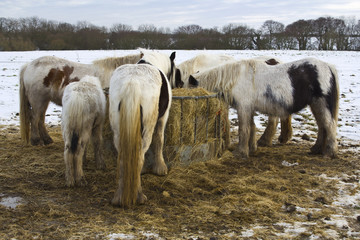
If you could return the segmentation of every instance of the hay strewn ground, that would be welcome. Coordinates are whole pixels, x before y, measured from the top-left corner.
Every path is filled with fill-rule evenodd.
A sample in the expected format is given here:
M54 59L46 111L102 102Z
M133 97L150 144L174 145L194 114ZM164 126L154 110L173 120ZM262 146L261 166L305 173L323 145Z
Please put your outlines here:
M240 239L309 239L312 234L320 239L359 238L360 222L356 218L360 215L359 207L337 207L332 204L340 194L336 184L340 181L356 184L351 190L353 195L359 192L360 159L351 151L342 147L338 159L326 159L308 154L311 143L307 141L293 142L283 146L279 145L260 148L257 153L246 160L238 159L235 152L226 151L220 159L194 163L187 166L174 166L164 178L147 174L142 176L143 189L149 200L146 204L128 209L114 208L110 203L115 187L115 162L111 157L106 160L107 167L105 171L96 170L92 155L88 153L88 162L85 168L85 175L88 182L87 187L71 188L65 187L63 155L63 145L60 126L49 128L55 143L48 146L33 147L25 145L21 142L17 127L2 130L0 136L0 200L6 197L21 197L22 204L13 209L0 205L0 239L109 239L112 235L113 239L161 239ZM346 226L337 226L330 223L337 215L342 215L347 221ZM284 161L294 166L285 166ZM297 232L301 227L306 230Z

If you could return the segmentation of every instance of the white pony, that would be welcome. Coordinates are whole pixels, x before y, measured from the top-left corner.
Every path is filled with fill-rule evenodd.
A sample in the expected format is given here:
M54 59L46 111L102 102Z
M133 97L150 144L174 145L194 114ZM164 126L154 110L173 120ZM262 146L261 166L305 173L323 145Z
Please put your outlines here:
M166 77L161 70L149 64L136 64L134 65L124 65L116 69L113 74L110 81L109 96L109 117L111 126L114 133L114 144L118 153L117 166L118 187L112 200L112 204L125 207L138 203L144 203L147 198L142 192L140 176L144 162L144 156L151 143L155 156L154 165L152 171L158 175L166 175L168 170L163 157L164 129L168 118L172 95L170 85Z
M53 142L46 129L44 121L47 108L50 101L58 105L62 106L62 97L64 89L69 83L78 81L86 75L96 76L100 79L102 88L109 87L109 80L112 73L118 66L128 63L136 63L143 56L139 53L117 58L113 57L95 61L91 64L83 64L66 60L52 56L46 56L36 59L22 67L20 73L20 130L22 139L28 143L30 138L32 145L36 145L49 144Z
M196 74L194 73L200 72L209 68L217 66L223 64L227 62L235 61L235 58L229 55L225 54L216 54L202 53L192 58L187 60L176 66L175 79L175 88L188 88L189 86L188 80L191 74Z
M196 73L201 72L210 68L234 61L236 61L234 57L226 54L215 54L203 53L183 62L176 67L175 78L175 87L180 88L184 87L188 88L192 86L189 82L189 76ZM258 141L259 146L272 146L272 140L275 134L278 123L279 117L269 116L267 126L263 134ZM279 137L279 142L283 144L292 138L291 115L281 120L281 133ZM251 58L258 61L262 61L269 65L276 65L282 63L280 60L269 56L258 56L260 57Z
M174 88L175 76L175 71L176 67L174 61L176 56L176 52L172 52L170 56L167 55L161 52L153 50L141 49L142 48L139 49L142 55L141 59L138 62L138 64L150 64L156 67L162 71L166 76L172 88Z
M97 168L101 169L105 168L105 164L103 158L101 150L102 144L102 131L105 114L106 100L98 78L91 76L85 76L78 82L71 83L65 88L62 103L63 107L62 112L62 123L61 123L64 142L64 158L66 170L65 172L66 182L66 186L82 185L86 183L83 171L83 157L85 156L88 143L91 137L93 143L94 151L94 156Z
M335 156L337 152L337 144L336 135L339 101L339 95L338 76L335 67L329 64L313 58L307 58L297 61L271 66L259 61L249 60L243 60L221 65L197 74L190 76L189 82L199 85L211 91L220 91L224 93L226 100L238 111L239 127L239 152L242 157L249 157L249 152L256 151L255 132L255 126L253 118L255 111L283 118L304 108L309 105L315 117L318 127L318 136L315 145L311 148L311 152L317 154L322 154L325 156Z

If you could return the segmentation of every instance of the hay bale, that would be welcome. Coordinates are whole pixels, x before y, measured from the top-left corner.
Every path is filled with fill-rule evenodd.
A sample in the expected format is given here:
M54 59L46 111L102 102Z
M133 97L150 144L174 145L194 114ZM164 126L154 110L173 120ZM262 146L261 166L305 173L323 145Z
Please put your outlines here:
M229 135L228 105L223 101L221 101L219 95L213 92L209 92L202 88L195 88L193 89L173 89L173 98L165 133L165 142L164 155L167 160L171 162L175 162L179 160L183 163L187 163L200 160L206 160L217 156L229 146Z

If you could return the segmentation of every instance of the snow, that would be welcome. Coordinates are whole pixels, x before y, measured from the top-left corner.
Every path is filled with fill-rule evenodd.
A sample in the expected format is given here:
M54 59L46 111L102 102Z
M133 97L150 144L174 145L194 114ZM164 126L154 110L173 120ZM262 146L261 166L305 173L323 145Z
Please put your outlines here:
M178 64L202 52L206 51L210 53L223 53L231 55L237 59L243 59L266 55L275 57L285 62L292 61L307 57L314 57L335 65L338 71L341 97L340 102L339 119L338 138L345 144L351 143L356 144L360 143L360 101L360 83L359 79L360 75L360 52L350 52L345 51L341 52L331 51L288 51L281 50L267 51L235 50L176 50L176 63ZM17 52L0 52L0 125L7 125L19 126L19 98L18 94L19 90L19 72L22 65L39 57L47 55L52 55L74 61L84 63L90 63L94 60L106 57L122 56L139 52L136 50L98 50L94 51L81 50L77 51L39 51ZM315 124L315 122L308 107L292 117L292 125L301 132L294 132L294 134L300 134L309 133L310 126ZM46 119L46 123L52 125L60 124L61 107L51 103L48 109ZM265 128L261 125L264 116L260 114L255 120L257 126L260 131ZM160 50L163 52L170 55L173 50ZM236 118L236 114L233 110L229 118ZM303 119L301 121L294 119Z
M14 209L18 206L22 204L23 200L21 197L4 197L2 198L1 198L0 205L1 205L7 208ZM2 194L0 194L0 198L1 196L2 197Z
M339 144L350 146L356 154L360 151L360 66L360 52L309 51L269 51L211 50L210 53L225 53L233 56L237 59L243 59L266 55L275 57L285 62L291 61L307 57L314 57L334 65L338 69L340 92L340 100L338 136ZM106 57L122 56L139 52L136 50L101 50L97 51L41 51L19 52L0 52L0 129L11 126L19 127L19 79L19 72L22 65L42 56L51 55L82 63L90 63L94 60ZM330 178L323 174L321 177L329 181L337 181L338 195L333 204L342 207L359 207L360 195L358 182L352 183L341 180L352 176L341 176ZM307 108L293 115L292 122L294 129L294 134L306 134L310 136L317 132L313 129L316 124L310 110ZM298 222L293 224L279 222L277 225L284 228L283 236L298 236L302 233L309 231L309 223ZM52 125L60 124L61 108L51 103L47 112L46 123ZM340 215L332 215L330 220L323 220L326 224L342 228L348 225L349 217ZM192 51L188 50L176 50L176 64L180 63L195 56L205 50ZM1 205L14 209L23 201L20 197L6 197L0 193ZM114 233L108 235L108 239L133 239L136 237L130 234ZM260 114L254 119L259 131L265 130L261 123L267 118ZM252 237L255 227L242 232L242 237ZM338 238L338 233L332 229L327 229L326 232L329 237ZM348 229L347 236L360 237L358 232ZM148 233L142 235L147 238L158 237L158 234ZM282 161L283 166L291 167L298 164ZM230 110L230 119L236 118L236 111ZM312 235L309 239L318 239L318 235ZM164 53L171 54L172 50L163 50Z

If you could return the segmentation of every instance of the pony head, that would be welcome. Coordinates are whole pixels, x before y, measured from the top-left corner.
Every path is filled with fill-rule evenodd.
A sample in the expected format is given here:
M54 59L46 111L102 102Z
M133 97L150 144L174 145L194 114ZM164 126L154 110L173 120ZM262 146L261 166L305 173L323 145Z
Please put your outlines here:
M175 69L176 69L174 60L176 56L176 52L172 52L170 56L160 52L152 50L140 49L140 50L142 57L138 62L138 64L144 64L144 63L153 65L159 69L165 74L168 79L170 83L172 88L175 86L174 80L175 78Z
M188 80L188 88L195 88L199 86L199 82L196 78L191 75L190 76Z

